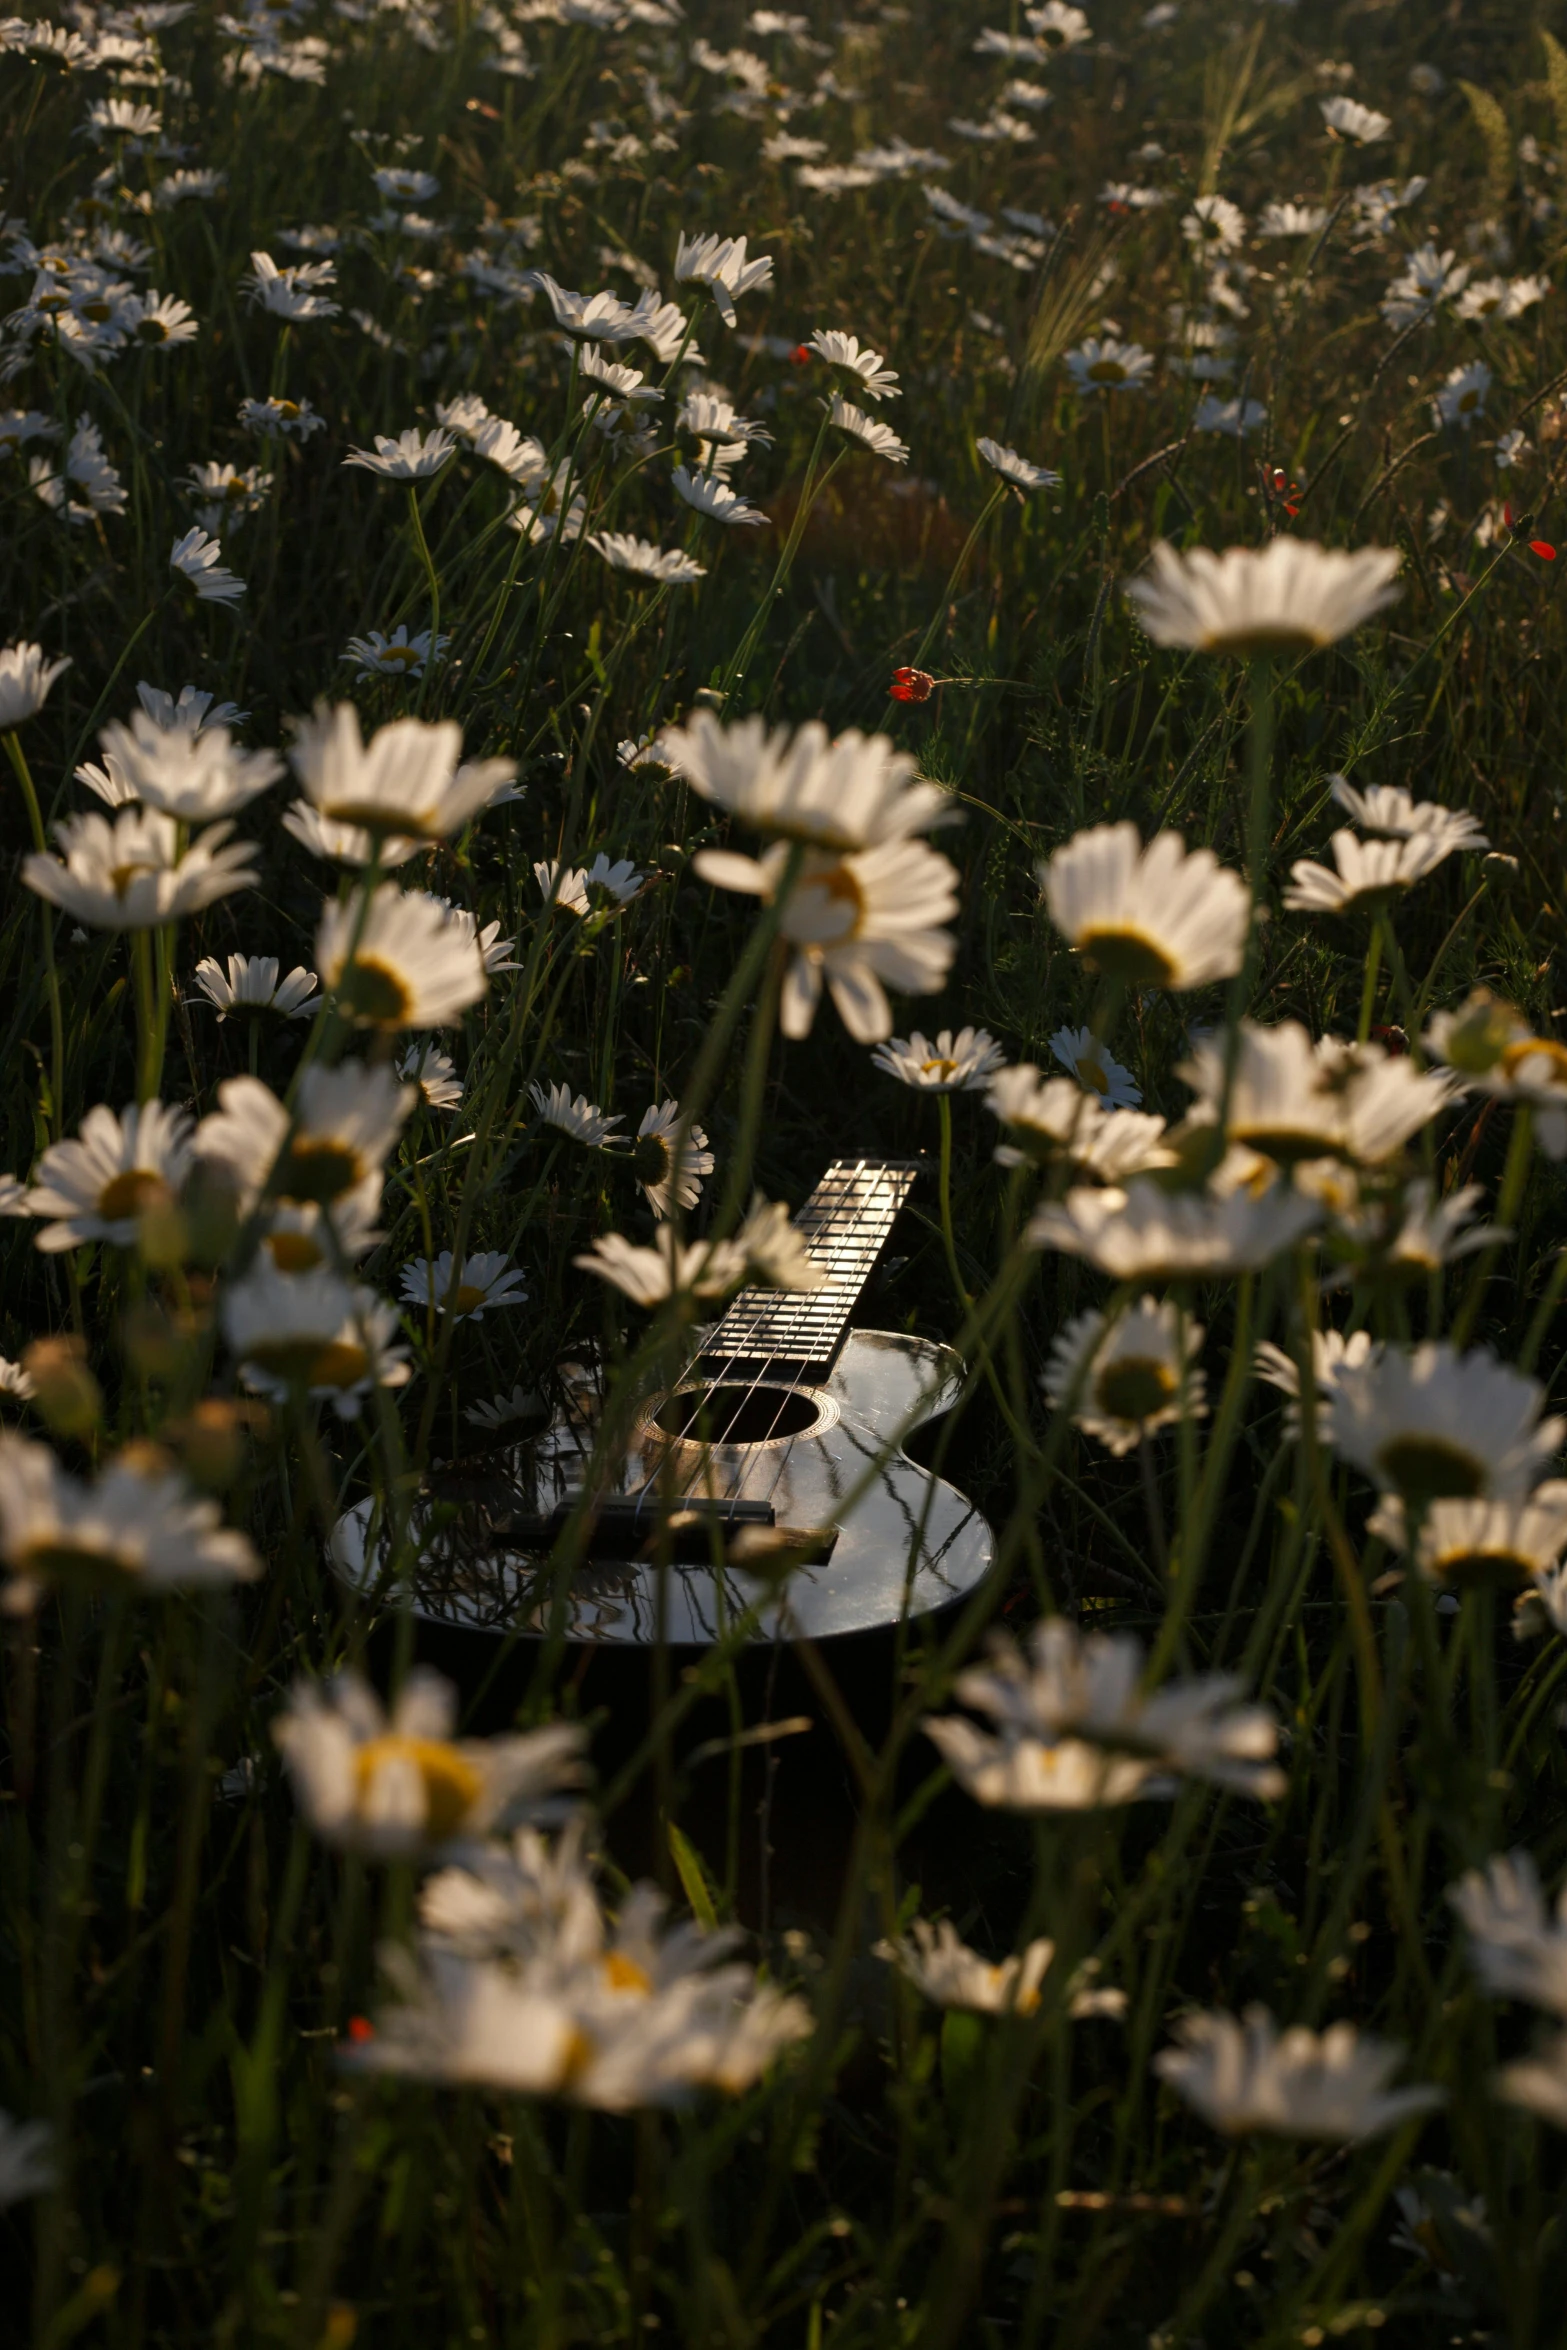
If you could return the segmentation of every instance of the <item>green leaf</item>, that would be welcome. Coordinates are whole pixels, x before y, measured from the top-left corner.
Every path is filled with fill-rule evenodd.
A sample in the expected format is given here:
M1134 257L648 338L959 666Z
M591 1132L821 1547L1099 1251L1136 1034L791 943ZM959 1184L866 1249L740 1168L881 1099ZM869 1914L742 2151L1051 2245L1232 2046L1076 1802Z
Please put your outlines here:
M719 1922L714 1896L701 1859L694 1847L674 1822L670 1820L667 1829L669 1847L688 1901L697 1920L708 1931L716 1930Z

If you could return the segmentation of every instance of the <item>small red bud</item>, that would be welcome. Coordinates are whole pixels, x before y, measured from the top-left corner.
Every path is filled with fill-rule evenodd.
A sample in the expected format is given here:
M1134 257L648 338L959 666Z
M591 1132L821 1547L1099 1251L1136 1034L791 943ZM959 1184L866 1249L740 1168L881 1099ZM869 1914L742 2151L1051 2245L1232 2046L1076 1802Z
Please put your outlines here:
M791 355L791 363L797 366L809 365L813 355L809 345L802 343L797 345Z
M348 2018L347 2030L350 2041L361 2046L375 2037L374 2027L368 2019L361 2015L355 2015Z
M935 680L929 673L915 667L903 666L895 671L888 689L891 698L904 703L922 703L928 700L934 688Z
M1536 539L1529 542L1530 552L1543 561L1555 561L1557 549L1554 545L1541 539Z

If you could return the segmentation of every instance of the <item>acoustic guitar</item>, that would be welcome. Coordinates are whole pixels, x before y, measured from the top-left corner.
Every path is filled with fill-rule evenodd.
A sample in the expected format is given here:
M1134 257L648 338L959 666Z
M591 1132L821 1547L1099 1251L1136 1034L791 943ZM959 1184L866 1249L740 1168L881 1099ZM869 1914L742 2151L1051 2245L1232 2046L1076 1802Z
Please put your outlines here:
M749 1638L824 1638L886 1626L944 1607L974 1588L993 1560L992 1533L970 1502L903 1452L906 1437L956 1401L965 1371L953 1349L906 1335L849 1326L853 1310L918 1171L914 1163L867 1159L834 1161L794 1221L825 1280L814 1292L744 1291L705 1332L675 1386L640 1399L630 1444L617 1458L600 1442L602 1398L592 1372L564 1365L565 1406L476 1475L459 1468L433 1478L414 1515L413 1611L427 1623L529 1637L552 1631L574 1644L711 1646L754 1609ZM340 1519L332 1539L334 1571L361 1595L393 1598L384 1531L368 1498Z

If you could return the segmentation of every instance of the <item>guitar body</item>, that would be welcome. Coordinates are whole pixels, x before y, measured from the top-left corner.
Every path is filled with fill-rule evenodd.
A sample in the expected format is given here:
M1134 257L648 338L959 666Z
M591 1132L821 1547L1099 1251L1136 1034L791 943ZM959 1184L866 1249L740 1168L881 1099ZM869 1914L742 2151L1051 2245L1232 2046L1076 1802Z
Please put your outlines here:
M582 1500L597 1431L596 1399L584 1378L546 1432L499 1458L492 1473L453 1477L431 1489L437 1507L421 1532L412 1598L415 1614L428 1623L533 1639L552 1633L575 1645L710 1647L754 1608L751 1639L828 1638L895 1624L957 1602L981 1580L994 1556L990 1529L970 1502L903 1452L906 1437L952 1405L964 1372L954 1351L908 1335L849 1329L819 1380L695 1382L649 1401L629 1452L607 1477L599 1464L591 1505ZM332 1541L334 1571L360 1594L391 1598L368 1499L340 1520ZM556 1548L579 1563L551 1565Z

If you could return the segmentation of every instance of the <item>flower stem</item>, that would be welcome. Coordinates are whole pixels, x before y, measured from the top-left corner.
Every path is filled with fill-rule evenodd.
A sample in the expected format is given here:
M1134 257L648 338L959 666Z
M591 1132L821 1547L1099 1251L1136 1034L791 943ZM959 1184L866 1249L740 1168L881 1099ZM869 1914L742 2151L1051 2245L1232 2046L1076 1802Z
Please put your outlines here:
M440 619L440 594L439 579L424 530L420 509L418 485L410 481L408 488L408 501L412 532L428 581L431 609L431 651L421 680L419 706L422 711L438 658Z
M62 1007L53 936L54 910L46 900L40 899L43 953L50 1017L51 1045L49 1123L50 1132L57 1139L63 1129L64 1043ZM48 853L38 796L18 734L13 728L5 733L7 751L21 787L36 852Z

